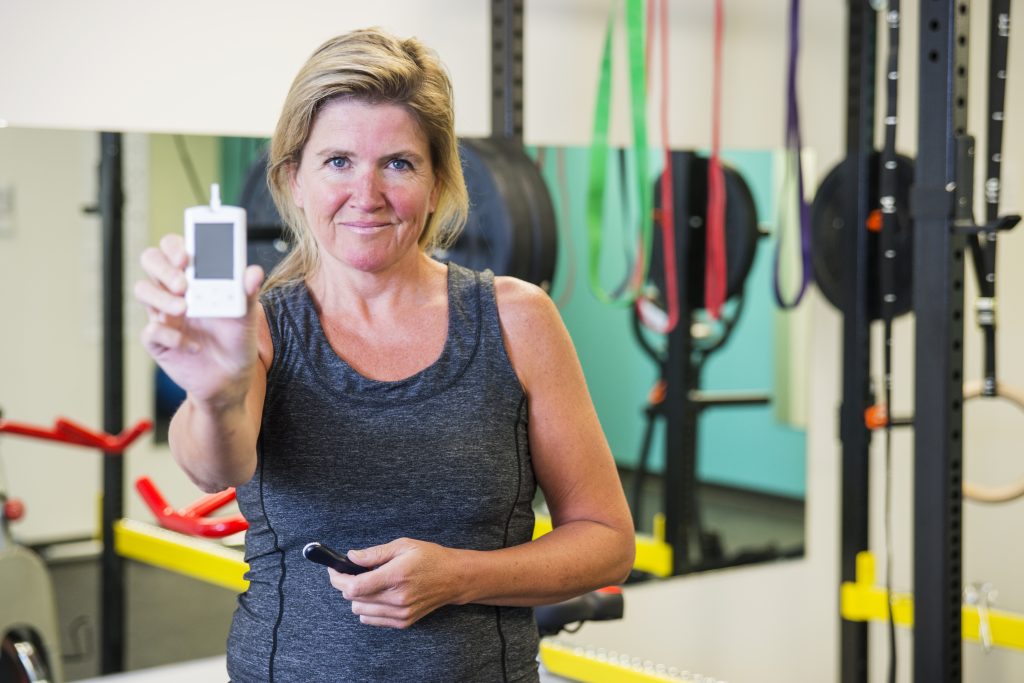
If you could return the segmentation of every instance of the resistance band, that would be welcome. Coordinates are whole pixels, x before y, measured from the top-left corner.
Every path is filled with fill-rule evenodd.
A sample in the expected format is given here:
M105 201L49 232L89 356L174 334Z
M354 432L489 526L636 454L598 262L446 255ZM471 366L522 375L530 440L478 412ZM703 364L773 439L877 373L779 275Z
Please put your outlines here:
M644 10L642 0L626 0L626 18L635 162L636 195L640 204L638 222L640 226L636 260L627 292L619 297L606 292L600 281L599 271L602 248L604 191L607 171L608 137L610 118L612 40L618 3L612 4L605 36L594 119L593 140L590 150L587 219L589 283L596 297L602 302L628 305L637 298L642 283L646 280L651 248L651 194L648 179L646 112L646 87L644 71Z
M898 302L895 267L896 257L895 232L898 228L896 200L898 181L896 146L899 64L900 10L899 0L889 0L886 20L888 27L888 54L886 72L886 103L884 144L881 156L882 167L879 173L881 226L880 245L882 252L880 267L881 310L883 322L883 379L884 403L888 412L884 431L885 465L885 507L886 585L889 610L888 629L890 653L888 677L891 683L895 683L897 655L895 627L892 611L892 583L894 556L892 545L892 352L892 329Z
M556 167L557 185L559 192L560 223L564 226L562 234L565 243L566 255L566 269L563 290L556 300L556 306L560 309L564 308L572 296L575 286L577 272L575 242L573 238L573 216L571 212L571 196L566 165L566 149L559 146L556 150Z
M706 234L705 306L710 318L718 320L727 294L727 283L725 244L725 182L720 157L722 50L724 14L724 0L716 0L714 16L714 41L712 111L712 143L708 169L708 200Z
M666 295L666 302L668 309L668 321L664 333L669 333L674 330L679 321L680 313L677 258L675 242L674 187L672 157L669 130L669 85L670 81L669 64L669 21L667 0L660 0L659 11L660 32L659 37L661 81L660 132L663 150L663 165L661 189L661 210L660 219L662 234Z
M658 37L660 53L661 98L659 112L660 130L663 152L663 166L660 189L660 210L656 216L662 236L665 297L668 315L664 322L656 322L646 312L648 308L639 297L636 302L636 313L645 326L661 334L667 334L673 331L678 323L680 315L677 262L675 240L674 189L672 158L669 131L669 89L670 77L669 66L668 17L667 0L650 0L647 26L648 28L648 63L654 35L654 16L658 14L659 28Z
M811 240L810 209L805 197L804 177L802 167L802 139L800 127L797 91L797 72L799 49L800 0L791 0L789 15L789 53L787 79L787 118L785 140L785 168L780 199L780 206L774 264L773 289L776 302L779 307L786 310L794 308L801 302L811 279ZM799 288L794 298L788 302L781 293L780 276L784 232L789 222L791 207L794 203L797 208L801 253L801 279ZM795 188L795 203L790 197ZM796 187L792 188L794 175L796 179Z
M975 267L979 292L976 302L977 317L984 336L984 368L983 395L994 396L997 392L996 363L996 261L997 231L995 227L999 219L999 204L1001 185L1001 159L1010 21L1010 0L993 0L990 5L988 106L985 195L986 201L986 224L990 229L983 233L970 236L969 241Z

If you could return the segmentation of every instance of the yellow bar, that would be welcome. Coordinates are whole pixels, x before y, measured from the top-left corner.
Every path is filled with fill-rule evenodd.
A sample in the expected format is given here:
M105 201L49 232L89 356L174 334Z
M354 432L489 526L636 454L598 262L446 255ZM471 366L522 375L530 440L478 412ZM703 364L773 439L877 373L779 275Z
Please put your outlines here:
M659 514L654 517L654 535L650 536L643 534L636 534L636 556L634 564L635 569L646 572L659 577L668 577L672 575L672 547L664 542L665 524L663 515ZM551 531L552 523L549 517L537 515L533 537L535 539Z
M582 648L575 648L547 640L542 640L540 648L540 658L546 670L556 675L584 683L677 683L680 679L677 672L667 670L662 674L651 662L641 663L620 657L614 653L599 655L585 652Z
M857 574L854 582L844 582L841 586L841 616L850 621L888 621L887 593L885 589L874 585L875 560L871 552L860 552L857 558ZM992 645L1002 647L1024 650L1024 616L989 608L988 616ZM895 624L906 627L913 627L913 598L908 594L894 594L893 616ZM963 605L962 610L962 639L980 642L980 620L977 606Z
M134 520L122 519L115 524L114 532L116 552L121 556L181 574L241 593L247 589L249 583L242 576L249 569L242 552L205 539L198 539Z

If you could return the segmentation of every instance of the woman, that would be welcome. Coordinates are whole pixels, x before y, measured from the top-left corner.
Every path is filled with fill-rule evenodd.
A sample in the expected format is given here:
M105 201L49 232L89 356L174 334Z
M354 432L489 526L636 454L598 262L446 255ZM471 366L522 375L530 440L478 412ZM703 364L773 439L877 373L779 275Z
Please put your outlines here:
M547 295L525 282L435 262L429 254L452 239L466 217L467 199L457 149L450 82L436 56L415 40L399 40L375 29L335 37L316 50L293 83L272 141L268 177L275 200L294 237L294 249L258 294L262 274L257 266L245 272L250 314L242 320L184 318L187 258L181 238L171 235L141 257L149 280L137 284L136 296L151 312L142 340L153 357L189 394L170 426L171 449L179 465L205 491L237 486L238 503L250 526L246 536L249 589L240 596L228 644L228 671L235 681L537 681L537 635L530 606L558 601L624 579L633 561L633 537L628 508L568 334ZM373 571L351 576L305 562L300 551L311 540L349 551L348 558ZM556 528L531 542L534 521L531 504L539 484Z

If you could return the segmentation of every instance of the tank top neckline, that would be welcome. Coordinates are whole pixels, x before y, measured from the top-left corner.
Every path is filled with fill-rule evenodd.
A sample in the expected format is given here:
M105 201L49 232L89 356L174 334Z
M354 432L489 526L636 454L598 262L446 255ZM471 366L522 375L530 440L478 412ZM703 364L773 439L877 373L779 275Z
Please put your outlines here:
M300 306L307 320L308 343L307 350L315 364L322 372L318 373L327 389L345 399L373 403L413 402L429 398L453 383L466 370L476 351L481 331L480 297L476 291L477 274L455 264L448 264L447 281L448 314L446 338L440 354L432 363L407 377L396 380L381 380L368 377L359 372L335 351L328 339L307 284L303 282L299 285Z

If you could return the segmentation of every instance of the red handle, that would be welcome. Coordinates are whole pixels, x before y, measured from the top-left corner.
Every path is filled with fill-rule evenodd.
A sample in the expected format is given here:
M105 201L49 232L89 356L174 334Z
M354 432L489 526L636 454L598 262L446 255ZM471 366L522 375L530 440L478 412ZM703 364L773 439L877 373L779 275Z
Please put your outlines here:
M167 501L150 478L143 476L136 480L136 489L156 518L160 526L183 534L215 538L221 538L248 529L248 523L241 514L217 518L211 518L204 516L235 500L235 492L233 488L217 493L205 496L179 511L174 509Z
M91 448L96 448L108 453L122 454L127 447L152 427L152 422L143 418L132 427L115 436L104 432L98 432L66 418L57 418L52 428L46 428L0 419L0 433L7 433Z

